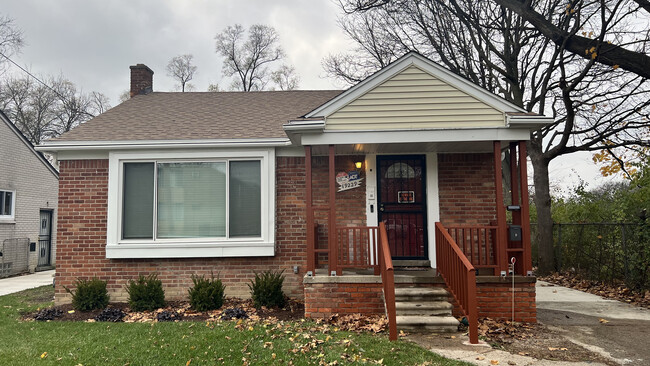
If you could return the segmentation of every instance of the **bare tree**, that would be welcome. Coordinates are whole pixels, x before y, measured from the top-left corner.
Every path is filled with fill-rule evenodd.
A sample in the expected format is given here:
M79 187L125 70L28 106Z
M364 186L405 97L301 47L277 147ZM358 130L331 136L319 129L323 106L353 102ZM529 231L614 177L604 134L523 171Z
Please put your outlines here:
M539 262L541 273L550 271L554 265L548 167L550 161L558 156L578 151L594 151L609 147L632 146L640 144L650 125L647 118L650 97L646 79L633 73L598 63L598 47L581 50L589 56L579 55L547 37L515 12L492 1L478 2L467 0L376 0L347 0L340 4L346 14L342 21L343 29L358 45L354 55L332 56L323 62L328 73L348 82L358 79L409 50L415 50L444 65L452 71L532 112L553 114L556 123L531 134L528 150L534 168L535 198L540 240ZM649 38L644 28L628 19L632 13L613 7L602 6L600 1L580 2L580 6L558 13L557 9L566 9L566 4L559 0L538 0L527 2L543 15L555 14L555 22L564 33L575 34L580 32L602 43L609 39ZM351 67L346 67L346 58L355 60ZM370 70L357 65L375 65Z
M264 25L252 25L248 31L248 36L245 40L245 30L241 25L237 24L233 26L229 26L216 36L216 52L224 58L222 72L227 77L235 77L232 84L233 90L249 91L264 90L272 77L271 65L285 57L285 53L279 44L279 37L274 28Z
M219 86L218 83L213 83L215 84L210 83L207 89L208 92L217 92L221 91Z
M44 78L46 86L30 76L19 77L13 76L2 81L0 85L0 106L23 134L34 144L38 144L43 141L69 131L73 128L110 108L108 98L101 93L93 92L88 94L78 90L74 84L61 76Z
M271 73L271 79L277 87L281 90L294 90L298 88L299 83L300 79L297 75L295 71L295 67L286 65L282 65L279 69Z
M175 79L180 85L181 92L185 92L186 86L191 87L191 85L187 83L192 80L193 77L197 70L197 67L192 64L193 55L189 54L179 55L172 58L169 62L167 66L167 71L168 75Z
M0 15L0 73L4 73L4 65L9 58L20 51L24 44L24 41L22 31L16 27L12 18Z

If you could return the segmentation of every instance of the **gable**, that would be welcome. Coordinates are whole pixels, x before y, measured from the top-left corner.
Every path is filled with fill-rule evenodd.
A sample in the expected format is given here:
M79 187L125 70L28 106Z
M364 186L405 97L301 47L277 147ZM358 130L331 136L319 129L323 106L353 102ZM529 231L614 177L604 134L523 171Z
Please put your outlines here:
M325 130L384 130L388 129L403 130L441 128L459 128L498 127L505 126L505 118L503 113L457 87L453 86L419 67L411 65L350 102L327 117Z

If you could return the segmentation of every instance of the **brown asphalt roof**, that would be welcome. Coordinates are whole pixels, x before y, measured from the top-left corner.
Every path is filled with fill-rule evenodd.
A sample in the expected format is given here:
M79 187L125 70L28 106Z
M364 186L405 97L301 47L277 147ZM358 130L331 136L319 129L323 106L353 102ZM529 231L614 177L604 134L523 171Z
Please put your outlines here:
M177 93L156 92L145 95L138 95L58 137L53 141L105 141L150 140L224 139L270 138L286 137L282 125L293 119L299 118L343 92L339 90L317 90L310 91L217 92Z

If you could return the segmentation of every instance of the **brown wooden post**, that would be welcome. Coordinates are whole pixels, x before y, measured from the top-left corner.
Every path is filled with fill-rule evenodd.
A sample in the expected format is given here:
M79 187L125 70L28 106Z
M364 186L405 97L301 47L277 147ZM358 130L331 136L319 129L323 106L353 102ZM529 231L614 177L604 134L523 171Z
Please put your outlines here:
M329 203L328 230L328 245L329 249L328 260L328 268L329 266L328 274L335 272L339 274L337 266L338 258L338 249L336 225L336 183L335 160L335 145L329 145Z
M531 234L530 225L529 201L528 190L527 163L526 156L527 158L526 141L519 141L519 167L521 195L522 245L524 250L523 253L523 274L527 275L529 271L532 271Z
M313 208L312 177L312 151L311 146L305 146L305 180L306 224L307 238L306 236L307 244L307 271L311 271L314 276L315 274L315 268L316 264L315 255L316 242L315 237L314 214Z
M508 261L506 248L507 246L507 228L505 210L503 196L502 178L501 157L501 141L493 141L494 168L495 193L496 201L497 229L497 252L498 256L497 271L508 271Z

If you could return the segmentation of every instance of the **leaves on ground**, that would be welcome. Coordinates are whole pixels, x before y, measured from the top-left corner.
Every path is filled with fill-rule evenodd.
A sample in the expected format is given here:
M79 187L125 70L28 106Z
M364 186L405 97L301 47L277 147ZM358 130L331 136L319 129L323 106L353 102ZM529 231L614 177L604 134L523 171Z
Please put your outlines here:
M523 340L535 337L540 325L532 323L523 323L501 320L497 320L490 318L481 318L479 321L478 331L479 335L491 341L496 341L504 343L509 343L514 339Z
M561 273L554 273L548 276L542 277L538 277L538 279L555 284L593 294L606 298L618 300L627 303L647 308L650 308L650 289L643 292L636 292L632 291L623 284L615 285L606 284L601 282L582 279L576 273L566 272Z

